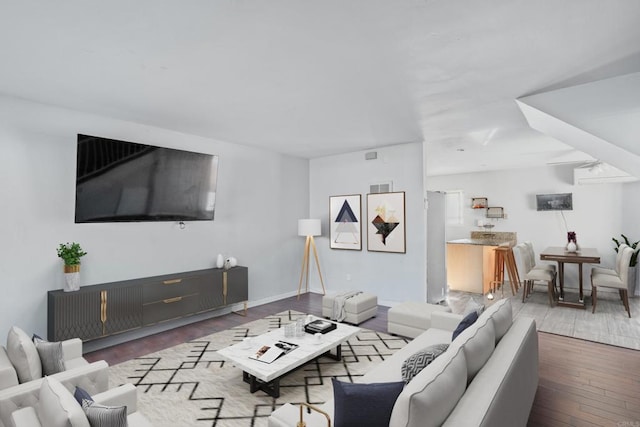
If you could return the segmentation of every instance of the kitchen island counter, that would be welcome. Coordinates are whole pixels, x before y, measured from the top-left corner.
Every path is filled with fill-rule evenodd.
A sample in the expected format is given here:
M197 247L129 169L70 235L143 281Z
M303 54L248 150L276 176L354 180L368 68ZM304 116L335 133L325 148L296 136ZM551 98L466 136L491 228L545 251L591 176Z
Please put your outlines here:
M471 232L471 237L447 241L447 280L449 289L454 290L483 294L487 293L491 287L491 282L494 278L495 272L495 247L502 245L514 246L518 240L515 232L496 232L492 233L482 232Z

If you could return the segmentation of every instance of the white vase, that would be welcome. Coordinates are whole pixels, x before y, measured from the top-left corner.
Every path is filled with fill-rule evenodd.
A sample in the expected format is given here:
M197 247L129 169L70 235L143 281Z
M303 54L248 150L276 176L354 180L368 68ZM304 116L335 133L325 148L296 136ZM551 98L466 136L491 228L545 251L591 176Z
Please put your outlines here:
M64 273L65 279L65 283L64 292L68 292L75 291L79 290L79 287L80 271L76 272Z
M568 252L576 252L577 248L577 244L572 241L568 243L566 248Z
M216 262L216 267L219 268L223 268L224 264L224 258L222 254L218 254Z
M228 257L224 262L224 269L227 270L233 267L237 266L237 259L234 257Z

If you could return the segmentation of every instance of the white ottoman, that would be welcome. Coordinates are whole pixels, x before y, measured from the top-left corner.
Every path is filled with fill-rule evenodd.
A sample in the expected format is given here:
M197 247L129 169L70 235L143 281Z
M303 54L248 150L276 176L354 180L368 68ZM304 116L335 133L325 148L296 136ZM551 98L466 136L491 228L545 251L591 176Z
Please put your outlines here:
M435 311L451 312L450 308L446 306L436 305L424 302L414 302L408 301L392 307L388 311L388 333L414 338L429 328L431 324L431 314Z
M366 320L376 316L377 312L377 296L364 292L347 299L345 302L345 307L346 317L343 322L345 322L357 325ZM331 318L333 311L333 303L337 293L323 295L322 306L322 315L327 318Z

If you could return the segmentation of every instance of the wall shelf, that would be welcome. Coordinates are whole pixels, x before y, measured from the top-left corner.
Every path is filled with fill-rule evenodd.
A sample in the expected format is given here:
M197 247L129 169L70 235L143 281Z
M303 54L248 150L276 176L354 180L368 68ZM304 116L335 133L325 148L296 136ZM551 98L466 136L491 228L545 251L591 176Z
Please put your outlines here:
M486 209L488 205L488 199L484 197L474 197L476 198L472 198L472 202L471 205L472 209Z
M502 207L487 207L486 213L486 217L489 218L504 218L504 208Z

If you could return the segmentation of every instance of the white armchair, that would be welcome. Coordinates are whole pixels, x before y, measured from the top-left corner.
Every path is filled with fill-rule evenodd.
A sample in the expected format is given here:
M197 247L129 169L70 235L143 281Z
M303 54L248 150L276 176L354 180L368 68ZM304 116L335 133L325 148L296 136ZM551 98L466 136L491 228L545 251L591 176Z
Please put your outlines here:
M7 347L0 347L0 427L11 427L10 417L12 412L24 407L32 406L37 400L37 395L43 380L43 365L45 375L49 375L69 387L79 386L91 393L99 393L108 390L108 364L104 361L89 363L82 356L82 341L78 339L65 340L59 344L51 343L43 345L40 354L31 339L20 328L14 327L10 330L7 340ZM56 374L49 371L52 365L65 368Z
M40 378L44 375L51 375L61 371L69 370L89 364L82 356L82 341L78 338L63 341L59 343L49 343L43 340L37 344L23 331L15 326L10 329L7 339L7 347L0 347L0 391L5 389Z
M52 377L47 377L42 382L37 394L37 400L30 406L14 411L11 415L11 421L15 427L42 427L42 419L47 419L47 426L53 421L57 425L70 425L82 427L90 427L89 421L82 407L77 401L69 389ZM92 396L93 400L98 404L111 407L99 416L101 420L109 419L109 412L118 417L117 411L126 405L127 426L132 427L152 427L151 423L137 410L137 389L131 384L125 384L119 387ZM124 412L121 413L124 418Z

